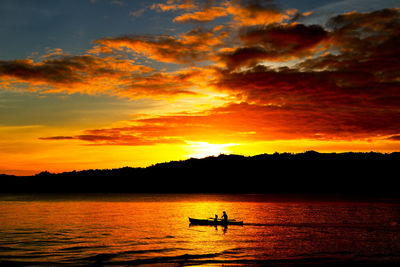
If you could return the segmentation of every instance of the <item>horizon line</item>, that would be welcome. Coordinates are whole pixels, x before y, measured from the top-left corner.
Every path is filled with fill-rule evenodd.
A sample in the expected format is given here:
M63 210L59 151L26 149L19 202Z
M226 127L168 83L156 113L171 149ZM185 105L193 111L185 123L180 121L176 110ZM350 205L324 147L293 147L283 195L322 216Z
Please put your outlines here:
M264 153L253 155L236 154L232 153L231 154L221 153L217 155L212 155L201 157L188 157L184 159L178 160L173 160L161 162L154 163L143 167L137 166L125 166L113 168L93 168L68 171L54 172L50 172L47 170L38 171L22 170L0 170L0 175L4 176L26 177L39 175L43 173L46 173L54 175L65 173L88 171L98 170L96 171L111 170L117 170L125 168L142 169L150 168L151 167L162 164L166 164L176 162L181 162L194 159L199 160L210 158L217 158L221 156L230 156L251 157L255 157L265 155L280 155L285 154L296 155L309 153L326 154L336 154L336 155L353 153L368 154L372 153L376 154L387 155L398 153L400 153L400 151L385 152L369 151L357 151L335 152L321 152L314 150L306 150L303 152L284 152ZM26 173L26 175L19 175L15 173Z

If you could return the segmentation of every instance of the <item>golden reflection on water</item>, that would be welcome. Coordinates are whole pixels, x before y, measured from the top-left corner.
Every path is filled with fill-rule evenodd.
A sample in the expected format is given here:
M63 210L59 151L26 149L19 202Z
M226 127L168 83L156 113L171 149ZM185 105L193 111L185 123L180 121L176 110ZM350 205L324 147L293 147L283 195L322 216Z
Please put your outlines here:
M160 257L179 257L183 255L199 255L205 259L224 260L246 259L251 260L282 258L339 251L354 251L368 255L369 250L382 253L389 253L392 248L400 249L398 243L388 243L389 238L400 241L399 234L386 237L392 232L381 232L376 235L367 228L347 228L342 226L347 224L354 225L367 222L382 225L399 220L398 213L393 212L390 207L353 204L295 203L230 201L225 198L213 196L145 196L140 198L135 196L130 199L111 197L105 201L101 199L78 200L10 201L0 201L0 248L8 247L7 251L0 250L0 257L7 256L22 260L34 254L32 261L47 261L59 263L81 263L86 261L126 261L150 259ZM245 226L229 226L225 228L221 226L190 226L188 217L199 218L213 218L216 214L220 217L223 211L227 212L229 219L244 220ZM313 227L325 223L339 227ZM359 246L353 240L362 240Z
M257 228L251 229L241 226L230 226L226 228L221 226L189 226L188 217L199 218L209 218L217 215L221 217L222 211L226 211L230 219L244 220L245 222L256 222L260 220L265 220L266 215L273 216L273 204L263 204L260 211L260 203L251 203L216 201L204 201L201 197L199 201L157 201L135 202L74 201L60 202L45 201L24 203L20 202L11 203L5 206L9 217L1 221L0 226L23 230L41 229L33 239L43 242L60 241L45 247L45 251L51 253L60 250L65 251L77 247L76 243L87 249L79 252L81 256L89 256L95 253L106 253L117 252L121 250L157 251L166 247L175 248L182 244L187 252L195 251L201 254L209 254L232 250L237 247L238 243L250 238L256 243L269 241L273 233L259 232ZM34 242L29 249L44 251L44 247ZM156 256L158 252L147 252L145 257ZM172 251L164 251L162 255L171 255L177 252ZM123 254L120 258L129 259L137 257L135 254L132 258ZM268 220L276 220L269 216ZM274 231L273 227L267 231ZM250 229L252 234L248 235Z

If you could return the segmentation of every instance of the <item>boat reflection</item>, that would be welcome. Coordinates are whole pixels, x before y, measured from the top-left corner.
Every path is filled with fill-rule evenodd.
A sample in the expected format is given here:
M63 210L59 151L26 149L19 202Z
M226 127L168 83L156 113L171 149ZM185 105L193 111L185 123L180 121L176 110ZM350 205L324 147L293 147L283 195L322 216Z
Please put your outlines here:
M216 232L217 230L218 232L218 228L222 228L223 233L224 235L227 231L228 227L228 225L201 225L189 223L189 226L190 228L195 227L214 227Z

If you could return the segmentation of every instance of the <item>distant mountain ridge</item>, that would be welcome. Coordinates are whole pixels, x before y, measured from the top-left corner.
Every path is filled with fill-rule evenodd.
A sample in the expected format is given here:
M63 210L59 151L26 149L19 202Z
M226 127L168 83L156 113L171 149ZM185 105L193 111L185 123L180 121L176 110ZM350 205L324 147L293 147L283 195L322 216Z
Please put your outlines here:
M0 175L0 192L5 193L72 193L99 192L110 193L114 192L159 193L263 193L350 194L373 195L400 195L397 184L399 179L400 152L396 152L384 154L374 152L320 153L313 151L308 151L303 153L285 153L263 154L254 156L224 155L199 159L190 159L156 164L145 168L135 168L127 167L116 169L74 171L54 174L45 171L32 176L22 176Z

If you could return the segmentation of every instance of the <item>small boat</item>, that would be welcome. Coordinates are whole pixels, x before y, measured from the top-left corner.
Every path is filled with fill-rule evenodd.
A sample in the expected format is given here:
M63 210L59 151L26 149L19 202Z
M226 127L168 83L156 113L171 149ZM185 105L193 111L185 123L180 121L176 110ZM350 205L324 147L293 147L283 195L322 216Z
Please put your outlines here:
M190 218L189 216L189 221L191 225L224 225L222 226L231 225L243 225L243 221L230 220L226 221L220 220L215 221L214 219L198 219Z

